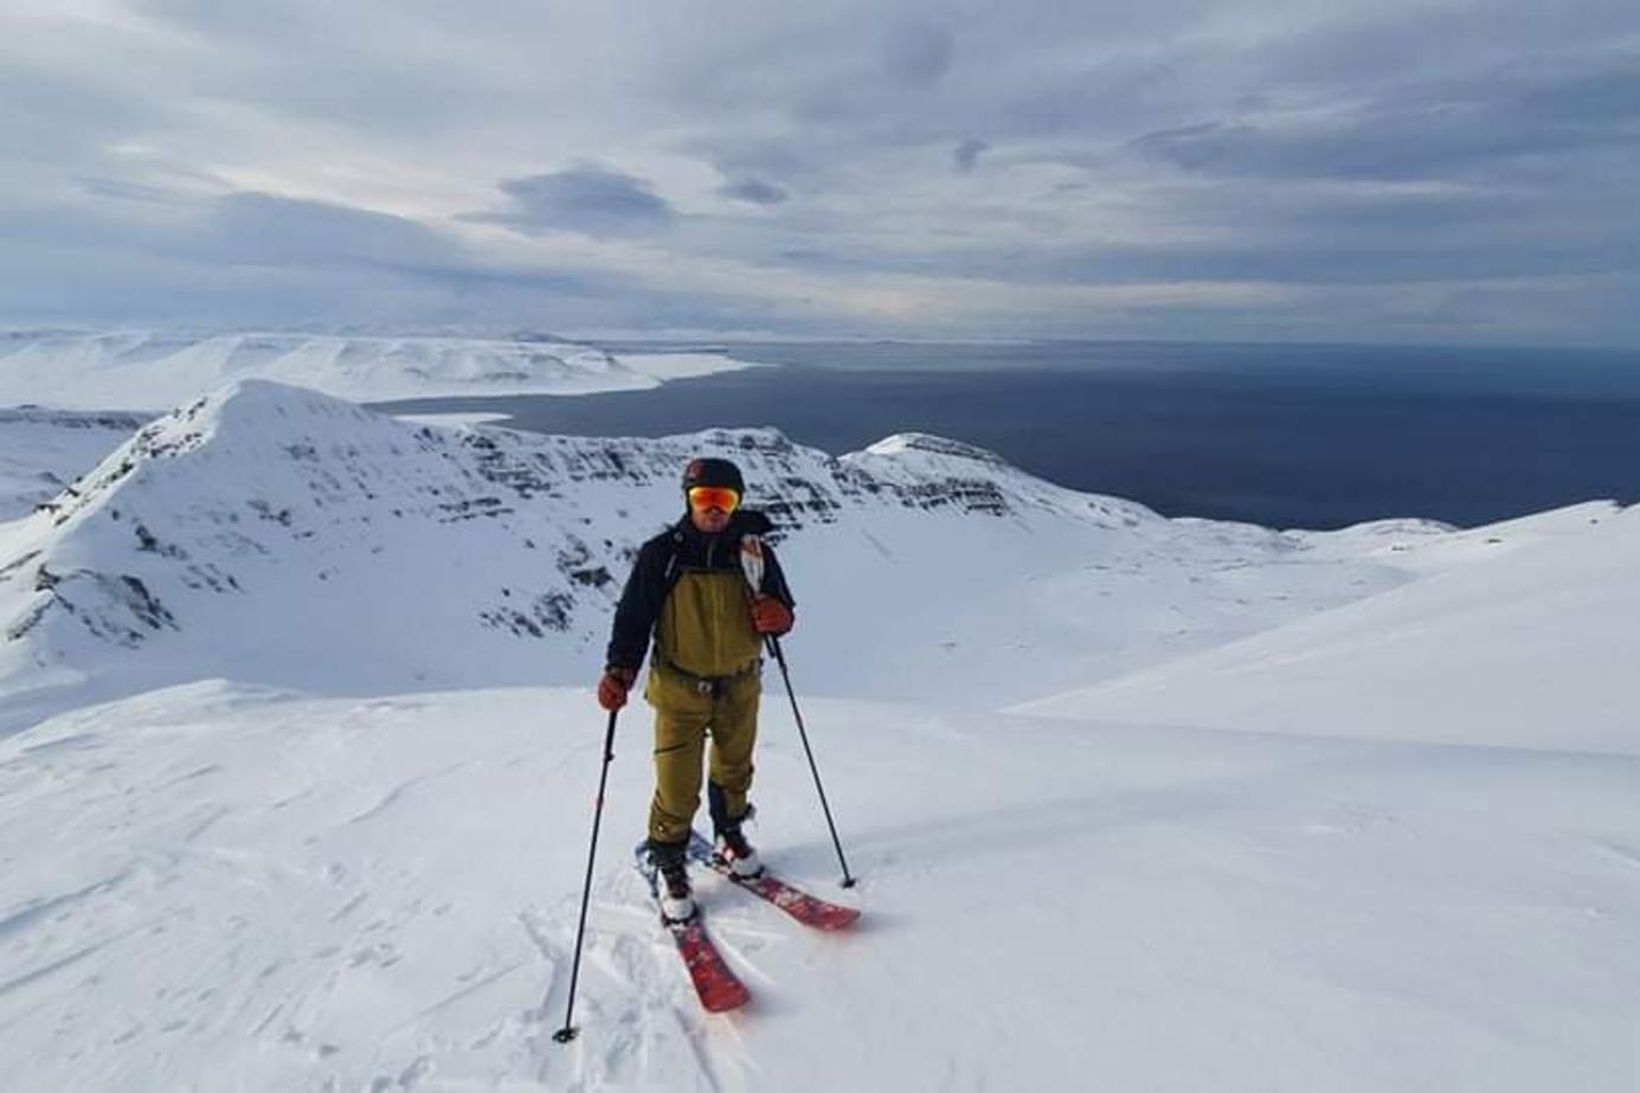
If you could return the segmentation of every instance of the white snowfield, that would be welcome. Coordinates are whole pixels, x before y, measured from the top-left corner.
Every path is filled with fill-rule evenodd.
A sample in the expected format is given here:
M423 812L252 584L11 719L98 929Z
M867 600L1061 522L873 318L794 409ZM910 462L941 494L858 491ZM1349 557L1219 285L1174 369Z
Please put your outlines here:
M1640 717L1634 694L1640 656L1640 510L1592 503L1559 513L1584 525L1580 534L1525 550L1509 550L1494 528L1468 534L1469 543L1493 541L1494 557L1277 629L1081 691L1023 704L1019 712L1148 723L1173 723L1256 731L1640 754Z
M0 407L0 523L28 515L36 505L52 500L78 474L93 466L146 422L145 416L120 413L70 413L28 407L9 409Z
M639 353L612 354L594 346L538 336L493 339L423 336L383 337L262 332L195 334L144 330L90 333L26 331L0 332L0 403L33 403L63 409L163 411L229 380L259 378L308 387L359 402L482 395L572 394L652 388L668 380L754 367L723 352Z
M0 526L0 722L0 1082L7 1090L793 1090L1632 1091L1640 1061L1640 737L1633 696L1640 516L1594 504L1468 532L1408 520L1315 535L1160 517L1136 504L1058 489L954 441L907 434L837 460L756 429L653 441L599 441L408 425L308 391L237 383L145 428L44 512ZM631 547L675 514L677 466L695 451L732 452L786 532L779 545L800 603L786 651L858 888L844 891L777 672L767 672L753 837L780 873L865 912L851 936L819 935L707 875L697 886L708 923L754 1001L730 1016L703 1014L629 864L649 801L648 712L640 701L620 715L571 1046L558 1046L605 723L590 690Z

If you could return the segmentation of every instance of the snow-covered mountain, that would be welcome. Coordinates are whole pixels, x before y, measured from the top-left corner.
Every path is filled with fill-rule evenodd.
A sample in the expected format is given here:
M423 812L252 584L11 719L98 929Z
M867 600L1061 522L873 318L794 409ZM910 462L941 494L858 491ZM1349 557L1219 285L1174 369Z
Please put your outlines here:
M147 416L116 413L86 413L24 407L0 409L0 522L17 519L62 492L65 485L127 439L148 420Z
M989 452L922 434L895 437L841 459L792 444L774 430L717 431L659 440L574 438L411 424L311 390L247 379L151 422L28 520L0 527L0 688L89 680L107 694L213 676L332 691L574 681L598 670L613 605L637 545L679 514L678 472L695 453L722 453L741 463L751 484L749 500L776 519L806 626L792 641L812 678L848 692L903 696L940 694L951 667L967 665L984 696L1035 697L1052 683L1086 682L1167 650L1195 649L1400 582L1406 575L1385 563L1384 535L1411 542L1441 531L1418 523L1317 535L1161 517L1138 504L1065 490L1020 472Z
M311 390L244 379L142 426L39 510L0 529L0 832L0 1068L7 1090L762 1090L1006 1088L1375 1093L1393 1090L1627 1093L1640 1066L1640 741L1629 665L1639 650L1640 510L1590 504L1467 532L1396 520L1321 535L1161 517L1135 503L1062 490L960 442L907 433L837 459L756 429L657 440L568 438L408 423ZM628 861L650 798L647 710L637 702L619 717L571 1046L551 1041L563 1015L605 718L590 696L614 597L635 545L677 512L679 467L696 453L730 454L774 517L800 607L786 650L858 888L843 893L791 715L771 675L759 736L756 838L774 869L865 912L851 936L817 936L708 876L697 888L708 924L754 1001L730 1016L703 1015ZM74 428L77 417L0 421L0 442Z
M1026 704L1021 712L1126 722L1189 723L1240 730L1639 754L1634 681L1640 650L1640 507L1621 510L1609 503L1590 503L1551 514L1562 532L1532 549L1509 549L1522 531L1540 532L1550 520L1542 516L1469 533L1465 538L1490 556L1443 575L1117 680Z
M326 335L274 332L199 334L139 330L95 333L36 331L0 332L0 403L35 403L60 408L162 411L236 378L260 378L308 387L360 402L432 397L538 393L567 394L650 388L664 381L751 366L720 352L612 354L593 346L533 334L495 340L467 337Z

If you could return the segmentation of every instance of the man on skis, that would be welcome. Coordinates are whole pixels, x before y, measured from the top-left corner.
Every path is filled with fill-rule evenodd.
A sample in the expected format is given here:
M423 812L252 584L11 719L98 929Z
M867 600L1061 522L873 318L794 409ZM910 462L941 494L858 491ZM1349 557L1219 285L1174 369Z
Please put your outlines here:
M692 822L699 805L703 758L709 753L708 801L716 853L741 877L757 876L763 869L741 828L749 810L764 637L783 635L792 628L794 601L773 551L763 544L762 588L751 589L740 559L746 537L759 538L773 526L764 514L741 508L745 485L738 467L727 459L697 458L688 463L682 480L686 512L676 524L642 545L618 605L598 694L600 704L610 712L624 705L652 642L654 651L643 695L655 709L655 790L650 809L647 846L664 918L684 922L696 913L685 864Z

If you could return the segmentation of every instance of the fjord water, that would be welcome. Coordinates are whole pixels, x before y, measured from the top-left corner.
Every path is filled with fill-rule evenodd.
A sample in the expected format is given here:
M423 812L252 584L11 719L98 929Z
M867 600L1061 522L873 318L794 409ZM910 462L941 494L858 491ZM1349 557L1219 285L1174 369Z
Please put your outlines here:
M394 410L487 410L508 413L512 428L577 435L661 436L716 426L776 426L797 442L839 454L901 431L927 431L989 448L1034 474L1070 487L1136 499L1168 515L1244 520L1277 527L1329 528L1384 517L1418 516L1471 526L1594 498L1640 501L1640 352L1598 350L1061 342L972 344L884 343L733 343L723 347L738 358L776 366L671 383L658 390L572 397L534 396L395 403Z

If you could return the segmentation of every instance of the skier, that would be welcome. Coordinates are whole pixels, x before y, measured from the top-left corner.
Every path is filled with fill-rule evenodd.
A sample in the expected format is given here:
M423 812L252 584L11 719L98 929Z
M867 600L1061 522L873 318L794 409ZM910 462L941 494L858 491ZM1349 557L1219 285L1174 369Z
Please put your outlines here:
M765 514L741 508L745 485L739 467L723 458L697 458L687 464L682 483L687 512L675 525L643 544L618 604L598 693L600 705L610 712L623 707L652 640L653 654L643 695L655 709L655 789L649 814L647 848L664 919L676 923L694 918L695 908L685 863L693 818L698 808L706 737L711 736L708 800L716 853L739 878L757 877L763 869L741 826L748 814L765 634L779 637L792 629L794 601L773 551L765 545L763 587L753 591L741 567L742 538L763 535L773 526Z

